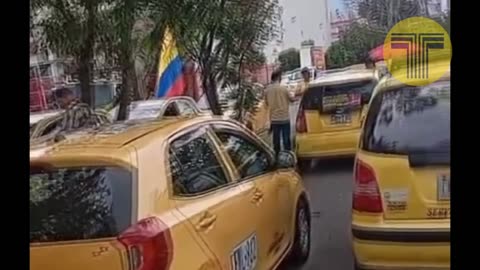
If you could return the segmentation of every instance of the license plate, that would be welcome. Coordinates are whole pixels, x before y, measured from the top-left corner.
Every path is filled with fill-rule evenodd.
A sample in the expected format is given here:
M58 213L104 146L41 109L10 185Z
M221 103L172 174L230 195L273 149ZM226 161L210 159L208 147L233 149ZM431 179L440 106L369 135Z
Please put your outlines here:
M232 270L251 270L255 269L257 260L257 239L255 233L248 238L237 246L233 252L231 256Z
M441 201L446 201L450 200L450 175L440 175L438 176L437 185L437 190L438 200Z
M334 114L332 115L331 116L331 124L347 124L351 123L351 115L349 114Z

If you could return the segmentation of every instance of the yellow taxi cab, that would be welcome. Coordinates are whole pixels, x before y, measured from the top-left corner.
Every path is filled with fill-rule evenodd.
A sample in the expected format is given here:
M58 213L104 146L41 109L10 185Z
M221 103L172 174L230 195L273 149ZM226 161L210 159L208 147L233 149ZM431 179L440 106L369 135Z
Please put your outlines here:
M366 109L371 93L377 82L376 71L365 69L358 70L350 69L343 69L337 72L333 71L325 72L311 83L302 98L296 117L296 150L300 168L308 166L310 159L328 157L354 156L360 132L361 119Z
M300 177L294 170L296 159L292 152L282 152L275 161L273 150L253 133L237 122L208 116L188 118L166 118L157 121L143 120L120 122L97 129L81 131L81 135L69 137L38 157L30 159L30 270L88 270L123 269L127 270L202 269L236 270L275 269L287 257L298 263L306 262L310 249L310 209L308 197Z
M159 119L165 116L171 117L174 116L187 116L207 114L199 109L192 98L184 96L178 96L176 97L162 98L150 100L135 101L130 104L128 108L128 113L127 120ZM63 111L59 111L55 114L45 114L45 116L32 125L32 117L31 115L30 134L30 140L38 139L48 135L58 126L63 117ZM100 116L109 118L109 120L116 119L116 115L118 111L118 106L113 107L115 108L109 109L102 108L96 109L96 113Z
M54 111L49 111L43 112L37 113L39 112L31 113L30 116L30 136L35 133L39 133L39 126L43 126L46 121L44 120L47 119L59 118L61 114L62 115L63 111L61 110L58 110ZM41 133L43 132L43 128L40 132Z
M355 162L352 219L351 225L353 246L357 269L450 269L450 75L449 70L441 79L425 86L408 86L395 79L395 75L383 78L374 91L364 123ZM437 75L442 76L443 72Z

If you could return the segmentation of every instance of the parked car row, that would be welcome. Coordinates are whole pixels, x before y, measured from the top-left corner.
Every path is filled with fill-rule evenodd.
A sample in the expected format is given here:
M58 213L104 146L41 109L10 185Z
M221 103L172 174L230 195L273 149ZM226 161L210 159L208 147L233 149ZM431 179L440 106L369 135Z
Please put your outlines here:
M302 264L309 258L311 241L310 201L297 168L298 156L300 171L307 170L309 161L318 158L355 157L351 232L356 269L449 269L450 259L450 72L436 82L422 86L409 86L401 83L397 74L380 78L371 70L345 70L324 75L311 83L299 105L297 120L296 153L283 151L276 157L271 148L251 128L230 119L198 110L193 100L183 97L133 103L129 109L129 119L99 128L77 131L66 135L64 140L30 158L30 268L34 270L55 269L276 269L286 259ZM32 142L48 127L40 120L34 127ZM259 123L268 126L268 118L254 115Z

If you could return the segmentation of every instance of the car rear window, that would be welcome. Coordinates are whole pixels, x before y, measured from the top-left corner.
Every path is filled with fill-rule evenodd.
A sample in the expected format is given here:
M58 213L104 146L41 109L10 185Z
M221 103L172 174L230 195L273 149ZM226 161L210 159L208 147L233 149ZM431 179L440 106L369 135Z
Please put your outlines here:
M306 110L318 110L323 113L333 113L338 109L359 109L363 104L368 103L375 84L374 80L366 80L364 81L332 85L311 87L305 94L302 100L303 108Z
M91 239L116 236L131 225L132 211L132 175L130 171L117 167L80 167L50 168L35 166L31 166L30 179L30 242L48 242Z
M450 81L440 81L426 86L418 87L403 87L386 91L376 96L372 102L366 120L362 142L363 149L373 152L408 155L418 153L450 153Z

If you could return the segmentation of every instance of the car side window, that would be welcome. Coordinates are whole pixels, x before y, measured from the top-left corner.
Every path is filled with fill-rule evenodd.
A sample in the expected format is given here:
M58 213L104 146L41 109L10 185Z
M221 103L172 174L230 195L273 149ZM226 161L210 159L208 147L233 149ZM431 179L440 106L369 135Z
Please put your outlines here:
M176 139L170 144L169 151L169 159L172 176L173 191L176 196L193 196L211 191L228 184L228 179L222 162L219 158L219 154L213 143L207 134L206 129L200 129L182 136Z
M258 145L254 144L251 140L237 132L230 130L221 128L215 130L216 135L218 136L224 148L229 155L232 161L236 167L242 179L245 179L271 172L273 168L273 162L270 154Z
M179 114L182 116L191 116L195 114L195 111L191 104L187 102L182 100L177 100L179 101L176 101L179 111Z
M177 107L175 103L173 102L169 104L165 110L164 115L165 116L169 117L178 116L180 115Z

